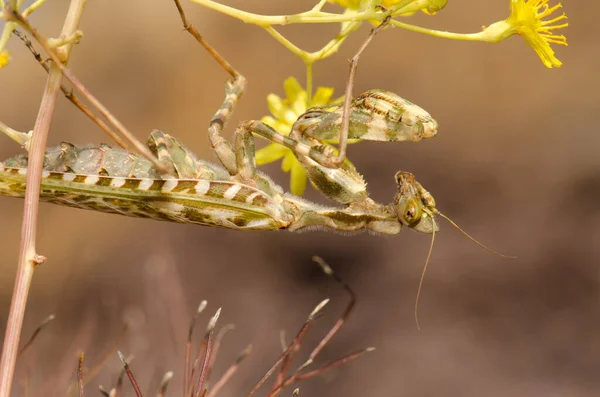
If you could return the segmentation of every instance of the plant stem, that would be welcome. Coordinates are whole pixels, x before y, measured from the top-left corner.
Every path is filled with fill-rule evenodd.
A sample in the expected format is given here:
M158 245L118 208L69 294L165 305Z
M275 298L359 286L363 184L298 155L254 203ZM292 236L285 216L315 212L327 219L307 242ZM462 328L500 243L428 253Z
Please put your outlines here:
M53 64L48 77L35 124L30 148L20 248L19 261L5 336L2 354L0 361L0 397L9 397L11 390L24 315L29 291L35 267L45 259L36 253L35 247L37 228L37 220L42 169L47 137L57 98L60 92L62 76L60 69ZM68 37L74 34L79 24L86 0L72 0L62 29L61 36ZM56 50L62 55L62 59L67 60L72 46L68 44Z

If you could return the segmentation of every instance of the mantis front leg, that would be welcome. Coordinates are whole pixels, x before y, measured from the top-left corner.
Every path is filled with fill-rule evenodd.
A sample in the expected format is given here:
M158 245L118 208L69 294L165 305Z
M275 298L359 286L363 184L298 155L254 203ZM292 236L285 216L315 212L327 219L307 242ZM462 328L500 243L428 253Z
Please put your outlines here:
M194 27L188 22L179 0L174 0L184 27L232 77L226 83L226 90L224 102L212 118L209 128L209 140L221 163L233 175L239 175L245 180L251 180L255 173L254 152L249 141L250 137L236 137L236 149L223 137L221 133L235 106L245 90L246 79L229 64L217 51L208 44ZM311 143L307 141L300 143L293 139L289 139L259 122L249 122L239 126L238 131L252 131L267 139L280 144L294 151L297 155L306 156L324 167L338 168L340 159L334 160L334 151L330 149L310 150ZM342 128L338 128L339 138L342 147L341 151L345 154L345 142L348 136L348 129L350 114L352 85L359 57L375 35L388 22L386 21L372 30L367 39L353 58L347 87L345 111L343 117Z

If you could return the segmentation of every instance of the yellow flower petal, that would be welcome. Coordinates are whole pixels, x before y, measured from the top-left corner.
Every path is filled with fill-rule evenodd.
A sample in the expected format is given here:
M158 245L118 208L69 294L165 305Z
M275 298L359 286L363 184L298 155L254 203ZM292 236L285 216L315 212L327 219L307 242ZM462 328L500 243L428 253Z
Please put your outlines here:
M10 53L7 51L2 51L0 54L0 68L1 68L5 66L9 63L10 59Z
M345 95L342 95L330 101L330 103L338 104L342 105L345 99Z
M265 147L256 151L255 153L256 163L260 165L267 164L278 160L284 157L288 149L278 144L274 143L270 143Z
M288 149L286 149L286 153L283 159L281 167L284 172L290 172L295 161L296 162L297 161L292 152Z
M430 0L428 5L425 7L421 9L424 13L431 15L435 14L442 9L447 5L448 0Z
M262 122L274 128L275 128L274 126L278 121L274 117L270 116L265 116L261 119L261 123Z
M289 135L289 134L291 130L291 124L286 121L278 120L272 127L279 132L285 135Z
M294 113L298 115L304 113L306 110L306 100L307 96L306 91L302 88L297 79L293 77L290 77L284 81L284 89L289 102L289 106Z
M291 129L291 127L295 122L298 118L298 116L304 113L306 109L305 105L304 105L297 110L288 108L286 112L285 113L284 117L282 117L280 121L288 125L289 127L285 133L287 135Z
M295 195L299 196L303 195L306 189L307 181L307 177L306 172L302 166L299 162L295 161L292 165L291 173L290 178L290 192Z
M331 97L333 95L334 89L330 87L318 87L312 99L309 107L318 106L323 106L328 104Z
M553 44L567 45L567 41L565 36L555 34L554 31L568 26L567 17L564 13L550 20L544 19L552 14L562 6L561 2L551 8L548 4L549 0L510 0L511 15L506 20L495 23L484 29L481 36L486 40L492 42L497 42L507 38L515 34L522 36L525 40L536 52L546 67L550 68L555 67L560 67L563 63L557 59L550 45Z
M331 3L336 3L340 5L342 7L350 9L358 9L360 5L362 0L327 0Z
M278 119L283 118L287 109L282 99L277 95L272 93L267 96L267 105L270 112L274 118Z

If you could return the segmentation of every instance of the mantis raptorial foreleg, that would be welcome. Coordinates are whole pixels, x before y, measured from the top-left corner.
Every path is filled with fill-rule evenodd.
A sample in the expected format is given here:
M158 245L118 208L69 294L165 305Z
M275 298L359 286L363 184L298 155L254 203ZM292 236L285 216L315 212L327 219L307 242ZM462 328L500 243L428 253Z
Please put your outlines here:
M225 100L211 121L209 129L209 137L211 144L223 166L233 175L237 175L240 179L246 182L252 181L256 174L256 167L254 157L254 144L252 136L254 134L281 145L293 151L297 156L307 157L321 166L336 169L339 165L333 157L333 150L321 144L314 145L308 139L301 142L296 139L285 136L262 122L256 121L249 121L241 123L236 130L234 147L220 135L224 126L232 112L233 108L243 93L246 81L232 66L209 45L192 25L188 22L179 0L174 0L186 30L192 34L196 39L231 76L225 86ZM368 44L386 22L385 20L383 24L373 29L353 59L347 92L351 92L351 86L358 59ZM350 99L341 123L336 126L338 130L347 137L349 133L348 127L350 120L359 121L352 117L355 108L350 108ZM352 128L349 132L355 132L362 128ZM340 137L340 142L345 142L345 138Z

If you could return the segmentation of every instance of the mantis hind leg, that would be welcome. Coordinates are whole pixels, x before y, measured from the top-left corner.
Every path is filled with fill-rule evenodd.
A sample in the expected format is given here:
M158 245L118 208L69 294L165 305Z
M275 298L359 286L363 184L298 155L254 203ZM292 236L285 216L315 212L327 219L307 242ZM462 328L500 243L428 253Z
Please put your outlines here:
M171 173L178 178L188 178L192 179L198 177L197 157L172 136L159 130L153 130L148 139L147 144L150 149L155 155L161 163L171 169Z
M230 117L236 104L241 97L245 89L246 83L246 79L209 44L204 39L196 29L188 21L179 0L174 0L184 27L207 51L223 68L231 77L226 81L225 88L225 98L223 103L211 119L208 132L210 144L221 163L231 175L237 175L236 156L233 146L220 134Z

